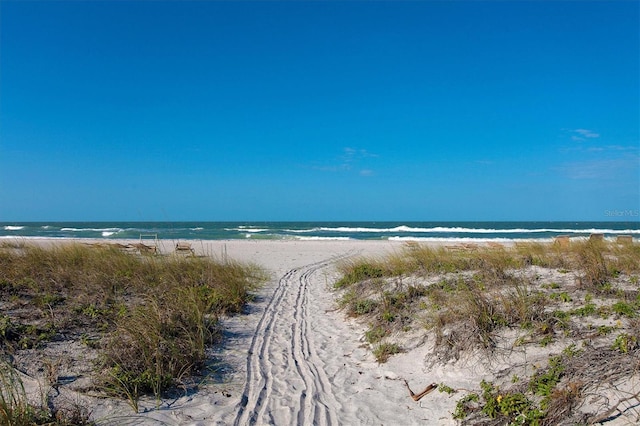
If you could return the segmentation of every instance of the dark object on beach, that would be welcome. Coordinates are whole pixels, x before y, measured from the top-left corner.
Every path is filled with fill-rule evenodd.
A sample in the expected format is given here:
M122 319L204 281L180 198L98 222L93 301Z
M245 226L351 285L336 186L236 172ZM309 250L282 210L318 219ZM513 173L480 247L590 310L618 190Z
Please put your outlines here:
M570 243L570 236L568 235L559 235L555 237L554 243L561 247L568 247Z
M141 253L151 253L156 254L157 252L157 247L155 246L149 246L142 243L134 243L136 244L131 244L130 247L132 247L136 249Z
M633 243L633 239L632 235L619 235L616 240L617 243L620 244L631 244Z
M407 381L405 379L404 382L406 386L409 391L410 395L414 401L418 401L419 400L423 397L437 388L437 384L431 384L426 387L423 391L417 394L414 393L410 388Z
M175 249L175 253L182 252L190 252L194 256L195 252L190 243L177 243Z

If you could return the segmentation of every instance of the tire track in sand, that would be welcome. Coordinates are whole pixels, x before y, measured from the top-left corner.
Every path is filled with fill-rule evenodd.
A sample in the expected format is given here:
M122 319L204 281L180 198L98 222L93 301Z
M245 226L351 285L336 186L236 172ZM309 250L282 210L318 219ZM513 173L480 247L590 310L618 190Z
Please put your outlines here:
M234 425L259 424L273 424L272 412L278 411L288 419L290 424L338 425L338 420L334 410L338 405L333 393L331 384L315 349L313 327L308 311L310 287L316 274L339 260L349 257L351 253L290 270L281 277L254 333L247 358L247 377L242 396L237 408Z

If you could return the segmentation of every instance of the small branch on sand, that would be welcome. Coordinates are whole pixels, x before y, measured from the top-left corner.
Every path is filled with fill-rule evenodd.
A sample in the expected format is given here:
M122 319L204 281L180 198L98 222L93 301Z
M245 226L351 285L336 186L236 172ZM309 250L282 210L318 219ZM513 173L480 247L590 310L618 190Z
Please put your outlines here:
M437 388L437 384L431 384L425 388L421 393L415 394L410 388L407 381L405 379L404 382L406 386L409 391L410 395L414 401L417 401L432 391Z
M594 418L595 417L589 418L589 424L601 423L609 421L614 419L619 416L613 414L617 411L621 415L624 411L619 408L621 404L631 400L635 400L640 403L640 392L620 400L612 407L604 413ZM638 407L636 405L631 407Z

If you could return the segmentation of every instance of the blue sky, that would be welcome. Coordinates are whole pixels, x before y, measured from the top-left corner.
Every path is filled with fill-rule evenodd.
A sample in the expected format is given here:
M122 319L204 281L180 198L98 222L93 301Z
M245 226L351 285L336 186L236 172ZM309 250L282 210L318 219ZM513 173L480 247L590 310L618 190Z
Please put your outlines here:
M637 220L640 207L640 3L636 1L418 1L398 2L370 1L235 1L1 1L0 10L0 221L64 220L610 220L609 211L630 211L624 220Z

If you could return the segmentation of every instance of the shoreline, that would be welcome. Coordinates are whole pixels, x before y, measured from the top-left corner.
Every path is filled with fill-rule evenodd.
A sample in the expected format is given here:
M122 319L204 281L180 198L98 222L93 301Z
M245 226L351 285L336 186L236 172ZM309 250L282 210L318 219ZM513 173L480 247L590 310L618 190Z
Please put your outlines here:
M283 244L289 243L348 244L380 244L403 245L409 243L424 244L430 246L441 246L449 244L461 244L476 243L484 247L493 243L511 245L518 243L540 243L544 244L553 243L559 237L549 238L478 238L456 237L427 237L423 238L405 237L391 237L383 239L362 239L343 237L271 238L245 238L209 239L163 238L153 239L141 238L61 237L35 236L0 236L0 243L17 244L25 242L52 244L58 242L62 243L97 244L127 244L158 242L163 254L169 253L177 243L186 243L194 246L225 244L250 244L263 243L268 244L272 243ZM570 241L583 241L588 240L589 236L571 236ZM605 237L604 241L615 242L617 237ZM639 242L640 238L633 237L633 242Z
M455 240L465 243L489 241L502 242L512 239L523 241L551 241L556 237L562 235L585 238L594 233L602 234L609 239L625 233L640 239L640 222L635 221L575 222L551 222L547 221L519 222L456 222L429 221L415 222L408 221L392 222L348 222L22 222L0 222L0 240L8 237L25 238L55 238L119 240L155 237L165 240L192 241L207 240L326 240L330 241L355 240L375 241L384 240L415 241L429 243Z

